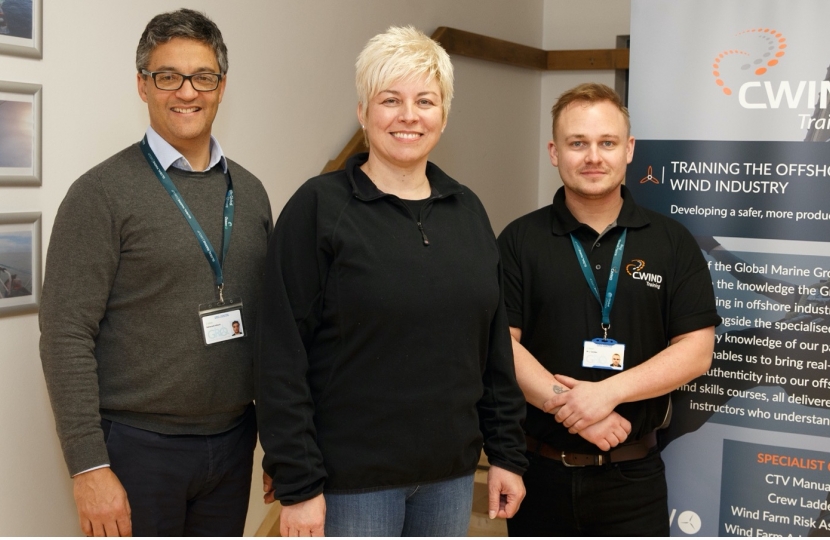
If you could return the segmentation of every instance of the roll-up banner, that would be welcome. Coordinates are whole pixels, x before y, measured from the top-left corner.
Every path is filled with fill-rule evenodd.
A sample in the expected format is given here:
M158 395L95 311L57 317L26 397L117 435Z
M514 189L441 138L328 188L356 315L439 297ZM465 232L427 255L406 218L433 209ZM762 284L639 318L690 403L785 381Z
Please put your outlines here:
M676 219L692 231L707 259L723 324L717 329L715 350L709 372L673 393L674 415L670 426L660 435L667 472L672 536L830 535L830 229L830 2L821 0L632 0L629 105L636 147L625 181L638 203Z

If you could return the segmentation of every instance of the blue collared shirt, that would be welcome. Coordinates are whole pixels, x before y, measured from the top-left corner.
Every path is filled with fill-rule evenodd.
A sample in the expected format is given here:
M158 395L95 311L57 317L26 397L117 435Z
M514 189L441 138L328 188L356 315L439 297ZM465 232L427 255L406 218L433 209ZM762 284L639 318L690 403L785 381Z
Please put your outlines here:
M150 126L146 130L146 135L150 148L158 159L160 165L166 170L171 166L186 171L194 172L192 167L185 157L169 143L164 139ZM227 162L221 147L216 139L211 134L210 141L210 160L207 168L203 171L196 172L204 172L213 168L216 164L221 162L223 172L227 174Z

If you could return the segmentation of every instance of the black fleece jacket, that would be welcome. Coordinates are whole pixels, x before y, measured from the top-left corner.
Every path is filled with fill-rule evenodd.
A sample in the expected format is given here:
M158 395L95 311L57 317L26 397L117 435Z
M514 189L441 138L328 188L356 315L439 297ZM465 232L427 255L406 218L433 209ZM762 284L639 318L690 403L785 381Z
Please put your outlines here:
M499 252L487 215L477 196L430 163L427 168L432 194L416 217L399 198L381 192L358 167L368 159L366 153L350 158L345 169L311 179L298 190L282 211L271 239L267 258L257 371L257 405L264 471L274 478L275 496L285 504L300 502L323 492L361 491L448 479L474 471L482 443L491 463L521 475L527 466L520 422L524 415L524 399L515 379L507 317L504 306Z

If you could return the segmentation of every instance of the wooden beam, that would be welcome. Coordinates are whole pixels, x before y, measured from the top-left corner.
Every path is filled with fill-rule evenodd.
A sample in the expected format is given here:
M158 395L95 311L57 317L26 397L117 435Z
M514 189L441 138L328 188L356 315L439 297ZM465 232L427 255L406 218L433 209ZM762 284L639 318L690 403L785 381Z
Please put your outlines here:
M571 50L547 51L546 70L612 70L629 68L629 49L599 49L597 50Z
M439 27L431 37L437 41L452 55L457 55L537 70L595 70L628 69L629 59L629 49L562 50L549 51L448 27Z
M367 147L365 146L363 132L362 128L358 128L357 130L350 140L336 158L327 162L320 174L343 169L349 157L358 153L367 151Z
M539 70L545 70L547 66L546 52L540 49L465 31L446 27L439 27L432 36L435 41L439 42L449 54L463 56L521 67Z

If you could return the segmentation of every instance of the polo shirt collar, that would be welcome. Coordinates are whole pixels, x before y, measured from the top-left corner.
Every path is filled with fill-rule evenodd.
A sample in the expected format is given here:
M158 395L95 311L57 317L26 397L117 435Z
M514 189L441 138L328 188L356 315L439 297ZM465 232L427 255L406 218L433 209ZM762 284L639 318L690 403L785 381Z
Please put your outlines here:
M148 144L164 170L168 170L172 166L178 169L190 172L194 172L192 167L185 157L168 142L164 139L149 125L146 132ZM205 170L200 172L205 172L213 168L216 164L221 163L223 172L227 174L227 162L222 149L217 140L211 134L210 141L210 161L208 166Z
M561 186L554 196L552 207L551 229L554 235L560 236L572 233L583 225L573 215L565 204L565 188ZM616 221L616 226L627 228L640 228L649 224L650 220L643 210L636 204L632 195L625 185L621 185L621 193L623 200L623 205Z
M381 191L359 167L368 160L368 153L358 153L349 158L345 167L346 174L352 186L354 197L364 201L369 201L389 196L389 194ZM432 163L427 162L426 175L430 183L431 191L430 198L441 198L461 192L463 186L445 174L442 170Z

